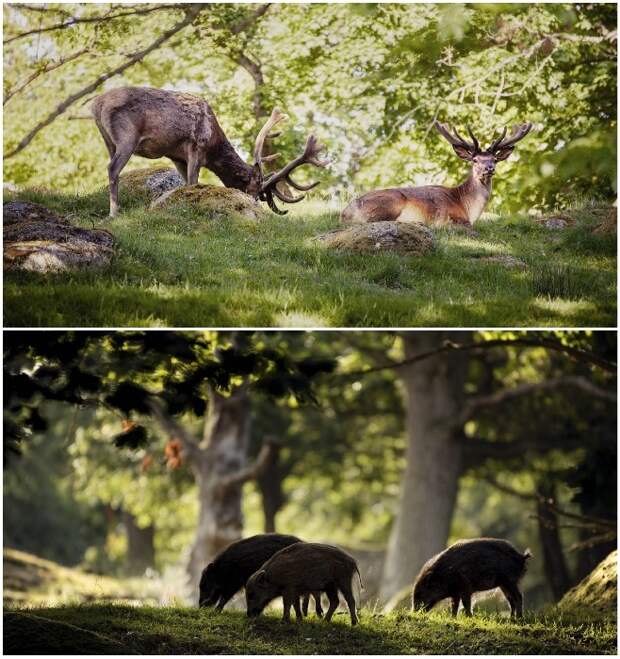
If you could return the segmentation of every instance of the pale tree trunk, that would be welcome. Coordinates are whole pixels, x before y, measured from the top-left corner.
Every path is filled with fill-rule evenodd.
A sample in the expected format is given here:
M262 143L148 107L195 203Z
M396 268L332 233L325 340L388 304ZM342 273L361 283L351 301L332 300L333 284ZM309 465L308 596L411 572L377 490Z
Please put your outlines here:
M405 390L407 447L406 454L406 467L402 482L399 506L389 542L380 593L381 600L386 601L406 586L410 586L424 563L432 556L445 548L449 533L461 470L461 449L454 423L462 411L465 396L464 385L467 373L468 356L466 352L447 352L426 359L398 370ZM406 358L440 348L447 339L463 343L470 339L470 332L429 332L408 332L403 335Z
M257 480L257 482L261 495L262 504L264 519L264 533L272 533L276 531L276 515L286 501L283 489L284 470L280 463L280 447L276 447L263 472Z
M197 587L202 570L216 554L231 543L241 538L243 525L242 506L242 494L243 480L238 482L234 477L247 467L250 424L250 402L246 390L242 388L229 397L225 397L211 390L209 397L209 410L200 451L191 464L199 490L199 514L195 537L192 546L187 570L193 587Z

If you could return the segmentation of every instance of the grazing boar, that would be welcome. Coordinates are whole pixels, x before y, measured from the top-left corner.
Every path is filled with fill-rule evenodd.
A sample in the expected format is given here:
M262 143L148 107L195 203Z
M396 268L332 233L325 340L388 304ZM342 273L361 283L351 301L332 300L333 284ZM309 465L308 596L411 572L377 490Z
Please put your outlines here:
M283 621L290 622L290 607L294 606L297 620L303 618L299 601L300 597L308 593L325 592L329 599L329 608L325 616L325 620L330 620L339 603L338 591L342 593L348 605L352 626L357 623L356 605L352 590L353 582L356 572L361 584L361 578L356 561L350 556L336 547L317 543L297 543L279 551L248 579L246 586L247 615L251 617L258 616L272 599L282 596L284 609Z
M256 535L233 543L217 555L213 561L202 572L199 589L199 607L215 606L220 612L226 604L239 590L245 586L248 578L277 552L286 547L303 541L294 536L273 533ZM318 616L322 616L322 610L320 602L320 592L315 595L316 612ZM309 594L305 594L304 608L307 613Z
M517 584L526 570L526 563L531 554L528 549L522 554L507 540L487 538L459 541L429 560L420 571L413 588L412 603L415 610L430 610L440 601L446 598L452 598L452 614L456 615L461 601L467 615L471 615L471 597L473 593L500 588L510 605L512 616L523 617L523 597Z

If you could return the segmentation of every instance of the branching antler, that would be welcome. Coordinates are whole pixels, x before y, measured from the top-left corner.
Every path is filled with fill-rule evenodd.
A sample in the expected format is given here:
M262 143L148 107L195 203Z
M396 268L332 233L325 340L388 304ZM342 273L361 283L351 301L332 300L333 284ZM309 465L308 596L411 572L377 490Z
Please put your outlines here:
M304 198L305 194L294 197L289 195L278 188L278 183L285 182L295 189L300 191L305 192L317 186L320 182L314 182L307 185L300 185L289 176L296 169L305 164L310 164L316 167L323 168L328 164L328 160L320 160L319 155L325 148L312 133L307 140L303 153L276 172L270 175L264 180L260 193L260 198L266 200L272 210L279 214L287 213L278 209L273 199L273 195L285 203L297 203Z
M454 148L458 155L460 155L458 149L463 149L472 157L480 152L480 148L479 144L468 124L467 130L473 142L469 142L462 137L454 128L450 127L446 124L442 124L436 120L435 126L440 133ZM452 135L450 130L452 130Z
M281 112L279 108L275 107L266 123L262 127L255 141L254 154L254 163L260 168L261 174L264 174L262 164L276 159L280 155L276 153L266 156L263 155L264 144L266 139L271 139L278 136L280 132L269 133L275 125L286 118L286 115Z
M529 123L524 123L514 127L511 134L507 139L506 136L507 129L505 126L500 137L496 140L488 147L487 152L492 154L513 149L517 142L524 138L529 133L532 128L533 124Z

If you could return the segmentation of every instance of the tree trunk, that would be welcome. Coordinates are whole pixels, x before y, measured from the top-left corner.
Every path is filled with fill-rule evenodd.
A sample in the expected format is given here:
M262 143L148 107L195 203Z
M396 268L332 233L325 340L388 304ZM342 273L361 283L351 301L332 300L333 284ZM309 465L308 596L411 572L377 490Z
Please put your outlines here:
M204 436L200 451L193 458L192 465L199 491L199 516L187 570L191 581L192 594L196 595L201 572L216 554L231 543L241 538L243 525L242 506L242 494L243 482L226 483L226 479L236 474L247 465L250 423L250 400L244 388L225 398L214 392L210 395L208 416L205 423Z
M143 575L146 569L155 565L154 530L153 524L143 528L137 526L135 518L131 513L123 510L122 514L123 524L125 528L128 542L127 557L127 574L134 576Z
M260 490L264 517L264 531L267 533L272 533L276 531L275 517L286 501L282 486L284 474L280 464L280 451L278 447L272 454L257 482Z
M420 568L431 556L444 549L447 541L457 494L458 480L461 470L461 448L455 432L454 421L462 411L468 360L467 353L447 353L432 357L399 370L405 390L407 414L406 425L408 444L406 454L407 463L401 487L400 502L388 546L380 595L385 602L404 587L412 584ZM406 357L438 348L447 340L466 342L470 337L469 333L457 332L430 332L408 332L403 335Z
M539 536L543 552L543 562L545 574L556 603L571 586L571 582L559 534L557 515L546 507L540 500L537 504L537 514L539 529ZM547 499L556 500L555 484L550 482L539 483L539 493Z

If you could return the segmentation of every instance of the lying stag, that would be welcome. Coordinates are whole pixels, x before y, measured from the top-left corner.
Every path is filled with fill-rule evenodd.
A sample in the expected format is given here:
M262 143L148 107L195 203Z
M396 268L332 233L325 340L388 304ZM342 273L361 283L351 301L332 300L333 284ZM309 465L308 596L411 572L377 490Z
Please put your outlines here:
M186 184L197 184L200 167L206 167L218 176L225 186L238 189L267 203L275 213L286 214L275 205L274 196L285 203L297 203L306 195L292 196L277 183L284 183L299 191L307 191L319 184L300 185L291 178L292 171L306 163L322 168L328 163L317 158L323 147L312 134L308 138L303 153L279 171L265 175L262 164L276 159L279 154L263 155L265 139L275 137L280 133L270 134L271 129L286 116L276 108L258 134L255 144L253 165L246 164L236 152L224 133L208 103L190 94L139 87L125 87L111 90L95 98L90 108L110 155L108 170L110 193L110 216L115 217L118 212L118 181L120 173L133 154L152 159L170 157Z
M496 162L507 159L517 143L531 131L532 124L528 123L516 126L510 136L506 137L507 128L486 150L482 150L471 130L467 127L472 142L466 141L454 130L452 135L446 125L436 122L435 127L452 146L458 157L472 163L470 174L462 184L454 188L434 185L428 186L395 188L370 192L354 200L342 211L341 222L348 224L387 221L406 221L419 222L429 225L437 225L451 222L471 227L480 216L490 197Z

